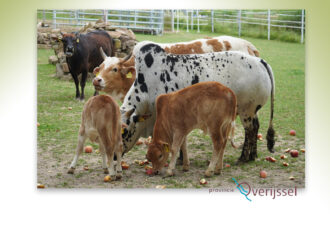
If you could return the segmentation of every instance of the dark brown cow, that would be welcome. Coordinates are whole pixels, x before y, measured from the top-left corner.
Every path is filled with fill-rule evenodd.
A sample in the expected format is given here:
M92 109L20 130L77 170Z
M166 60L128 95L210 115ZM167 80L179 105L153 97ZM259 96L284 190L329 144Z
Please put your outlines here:
M84 101L84 89L87 77L88 72L93 72L93 69L101 64L103 60L99 50L101 46L107 55L114 56L114 50L113 41L109 34L103 31L95 31L86 34L72 33L66 34L62 34L62 38L61 40L63 43L64 52L66 56L66 60L71 74L74 80L76 88L76 98ZM79 84L78 75L82 74L80 83L81 89L81 95L79 89ZM98 93L95 91L94 96Z

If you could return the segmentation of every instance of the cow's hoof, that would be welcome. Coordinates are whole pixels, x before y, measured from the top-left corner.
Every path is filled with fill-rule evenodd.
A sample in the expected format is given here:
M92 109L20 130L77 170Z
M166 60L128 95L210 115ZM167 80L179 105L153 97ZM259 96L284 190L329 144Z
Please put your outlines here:
M104 174L109 174L109 172L108 168L104 168L103 171L104 169Z
M209 177L213 176L214 172L209 170L206 170L205 172L205 176L208 177Z
M75 168L70 168L67 173L70 174L74 174Z
M174 174L173 170L169 169L167 170L166 171L166 177L170 177L175 175Z
M120 180L122 177L122 173L117 173L116 176L116 180Z
M189 171L189 165L183 165L183 171L185 172Z
M214 173L216 175L221 175L222 173L222 169L216 169Z

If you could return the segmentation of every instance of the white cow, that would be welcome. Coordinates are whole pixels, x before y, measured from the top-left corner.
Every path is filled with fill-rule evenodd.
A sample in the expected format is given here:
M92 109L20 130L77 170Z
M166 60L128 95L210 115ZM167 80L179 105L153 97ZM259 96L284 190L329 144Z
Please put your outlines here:
M152 135L155 119L155 100L158 95L179 90L199 82L210 81L215 81L219 82L233 90L237 97L237 112L245 129L245 139L241 156L238 160L243 161L254 160L257 155L257 135L259 127L257 112L267 101L269 96L271 96L271 114L267 136L268 146L269 151L273 151L274 141L274 132L272 124L273 117L274 97L274 80L271 67L262 59L245 54L241 52L221 52L204 54L184 55L175 55L166 53L158 44L151 43L143 45L139 50L135 50L136 60L135 59L136 79L133 85L128 92L121 107L122 122L127 124L128 128L123 136L124 153L129 151L134 145L140 136L147 137ZM183 117L178 117L178 119L186 119ZM149 120L144 119L150 116Z

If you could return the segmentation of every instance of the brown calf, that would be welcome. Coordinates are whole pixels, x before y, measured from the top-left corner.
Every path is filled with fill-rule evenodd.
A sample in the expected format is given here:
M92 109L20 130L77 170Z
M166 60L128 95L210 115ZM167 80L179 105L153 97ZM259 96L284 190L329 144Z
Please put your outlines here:
M181 146L183 153L183 170L189 170L189 161L186 146L186 137L192 130L197 128L202 129L205 133L209 133L212 139L213 145L213 152L211 161L205 175L210 177L213 173L220 174L223 167L223 158L224 150L230 131L233 138L237 104L235 95L233 91L219 83L215 82L202 82L175 92L158 96L156 100L156 121L153 132L153 139L149 146L147 154L147 159L152 162L154 172L157 174L164 166L168 159L170 151L172 154L169 167L166 173L169 176L173 175L177 157L176 155ZM230 143L235 147L232 138Z
M120 112L119 107L115 101L111 97L104 95L98 95L90 98L85 104L82 115L82 122L79 130L78 143L76 150L76 154L70 166L68 173L73 175L79 155L82 153L85 141L88 137L93 142L99 143L100 152L103 157L103 165L104 173L109 174L109 169L111 179L120 179L122 176L121 160L122 150L121 123L120 118ZM114 156L114 152L116 152L117 160L116 172L115 174L113 160ZM106 163L106 156L108 161L107 160L108 166Z

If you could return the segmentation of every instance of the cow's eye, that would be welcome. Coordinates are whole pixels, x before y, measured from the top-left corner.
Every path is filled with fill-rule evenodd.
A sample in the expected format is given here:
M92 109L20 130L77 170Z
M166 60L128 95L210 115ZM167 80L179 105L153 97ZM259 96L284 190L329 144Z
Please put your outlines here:
M159 158L160 160L163 156L164 155L160 154Z
M111 69L114 71L112 72L117 72L119 70L116 68Z

